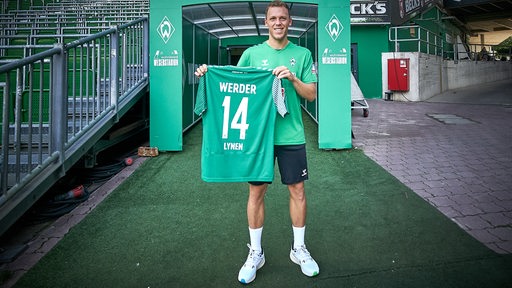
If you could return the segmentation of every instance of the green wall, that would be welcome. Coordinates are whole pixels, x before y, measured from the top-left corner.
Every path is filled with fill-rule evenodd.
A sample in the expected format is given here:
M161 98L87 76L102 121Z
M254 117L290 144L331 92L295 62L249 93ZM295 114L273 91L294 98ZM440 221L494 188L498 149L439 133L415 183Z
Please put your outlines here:
M447 17L448 15L444 13L437 8L433 8L418 16L412 20L418 25L425 29L429 30L439 37L442 42L442 53L443 58L453 59L454 46L457 37L463 33L449 20L443 20L443 17ZM437 55L441 56L441 53L437 53ZM464 39L464 36L461 36L461 39ZM446 41L451 38L450 42ZM425 48L425 46L421 48Z
M382 78L381 55L382 52L388 52L388 27L384 25L351 25L351 43L357 43L358 51L357 50L358 70L358 83L363 93L364 97L369 99L374 98L382 98L383 93L382 88Z
M182 64L183 72L182 118L182 126L183 130L186 130L201 118L193 112L195 101L198 82L197 78L193 73L198 66L202 64L219 64L219 40L215 37L198 27L194 25L187 20L183 18L183 66ZM193 38L189 36L193 34Z

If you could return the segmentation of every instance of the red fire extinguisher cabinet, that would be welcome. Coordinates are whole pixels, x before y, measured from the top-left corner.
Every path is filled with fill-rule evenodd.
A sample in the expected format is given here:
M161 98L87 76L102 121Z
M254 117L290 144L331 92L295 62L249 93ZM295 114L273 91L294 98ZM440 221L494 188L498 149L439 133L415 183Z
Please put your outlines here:
M401 59L388 59L388 90L395 91L409 91L409 59L405 58Z

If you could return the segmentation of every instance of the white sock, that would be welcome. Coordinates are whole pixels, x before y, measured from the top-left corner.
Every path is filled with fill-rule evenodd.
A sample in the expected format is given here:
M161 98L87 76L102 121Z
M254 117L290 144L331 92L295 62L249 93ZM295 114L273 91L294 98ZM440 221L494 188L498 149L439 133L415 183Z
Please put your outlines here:
M249 227L250 239L251 245L251 249L257 251L262 251L261 242L262 231L263 227L254 229Z
M295 249L300 247L305 244L304 240L305 236L305 226L303 227L295 227L292 225L293 230L294 240L293 248Z

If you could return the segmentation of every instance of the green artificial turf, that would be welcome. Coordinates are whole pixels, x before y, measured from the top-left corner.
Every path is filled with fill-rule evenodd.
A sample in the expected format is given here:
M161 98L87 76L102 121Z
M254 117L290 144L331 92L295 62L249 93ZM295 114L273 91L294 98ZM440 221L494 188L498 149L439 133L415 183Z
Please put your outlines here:
M320 265L320 274L313 278L303 277L298 266L289 260L289 251L292 240L291 226L288 211L288 191L280 182L278 173L266 196L266 219L262 240L267 263L259 270L255 281L247 286L256 287L512 287L512 258L508 255L498 255L478 242L357 149L338 151L319 150L316 143L317 135L316 125L306 118L310 180L306 182L308 213L306 240L310 251ZM75 227L34 267L21 278L15 287L241 287L237 280L238 271L247 256L249 240L246 217L247 183L204 183L200 177L201 125L184 135L184 151L163 153L157 157L149 159L79 224Z

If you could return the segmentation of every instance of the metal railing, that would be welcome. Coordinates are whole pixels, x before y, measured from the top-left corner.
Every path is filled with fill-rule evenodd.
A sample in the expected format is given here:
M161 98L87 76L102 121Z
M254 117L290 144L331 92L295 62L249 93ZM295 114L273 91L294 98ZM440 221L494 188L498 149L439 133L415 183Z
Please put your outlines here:
M485 61L508 61L512 60L512 47L502 47L498 45L482 44L471 44L463 43L458 36L453 44L443 42L442 38L437 34L417 25L410 26L390 27L388 34L388 39L393 45L395 52L419 52L434 55L441 56L445 59L450 59L456 62L460 60Z
M442 38L437 34L417 25L408 26L390 27L388 35L388 40L393 43L394 51L397 52L420 52L428 54L442 56L444 51Z
M0 164L0 229L0 236L17 218L15 214L20 217L40 196L33 193L34 188L45 184L48 188L70 168L88 149L87 145L96 141L125 113L148 88L148 47L149 37L147 16L65 44L57 44L48 50L0 66L0 94L2 106Z
M477 61L508 61L512 60L512 46L504 46L485 44L469 44L469 49L472 60Z

